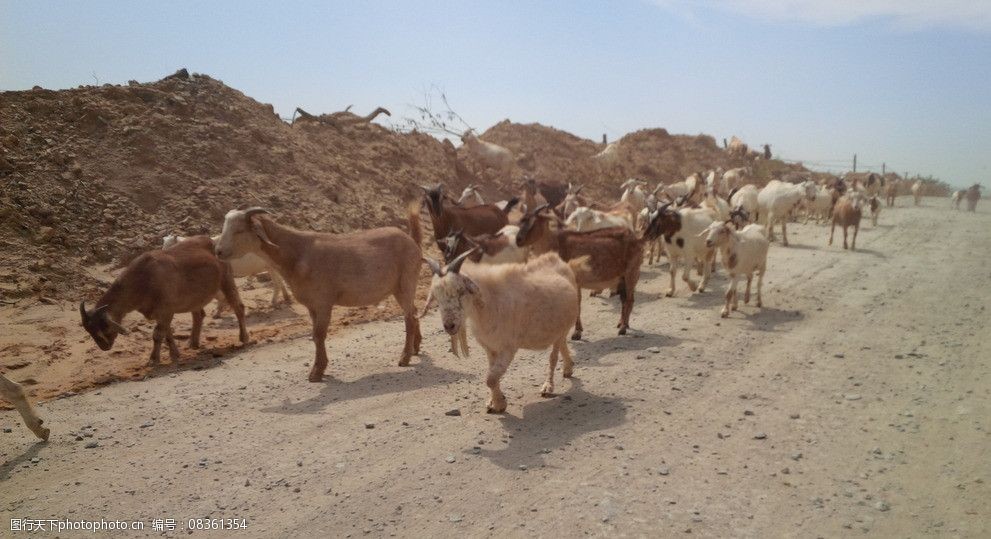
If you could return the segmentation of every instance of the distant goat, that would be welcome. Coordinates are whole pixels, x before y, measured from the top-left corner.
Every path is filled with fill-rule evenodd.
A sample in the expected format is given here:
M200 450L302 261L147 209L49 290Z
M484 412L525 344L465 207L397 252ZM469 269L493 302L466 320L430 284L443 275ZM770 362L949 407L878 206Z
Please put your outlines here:
M862 208L864 204L864 200L863 195L856 191L851 191L839 199L833 209L833 216L831 230L828 245L832 245L836 226L839 225L843 231L843 248L848 249L847 238L847 231L848 227L854 227L852 241L849 248L852 250L856 249L856 241L862 216Z
M981 192L982 186L979 184L973 184L967 191L966 195L967 205L967 210L970 212L975 212L977 203L981 197Z
M916 181L911 187L911 192L913 196L914 200L914 205L919 206L921 202L921 199L924 193L924 184L920 181Z
M504 181L509 179L515 159L512 152L506 148L497 144L481 140L469 128L461 137L462 143L474 160L482 166L482 170L491 169L495 170Z

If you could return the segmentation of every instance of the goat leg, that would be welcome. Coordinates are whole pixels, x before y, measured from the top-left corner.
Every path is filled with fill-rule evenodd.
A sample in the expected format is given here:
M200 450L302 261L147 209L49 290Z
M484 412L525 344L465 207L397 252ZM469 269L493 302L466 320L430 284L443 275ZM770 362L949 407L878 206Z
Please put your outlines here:
M191 349L198 349L200 346L200 337L204 318L205 318L205 309L200 309L198 310L192 311L192 329L191 329L189 345Z
M762 308L762 287L763 277L766 269L762 266L759 270L757 281L756 301L756 305L758 308Z
M583 328L581 317L581 289L579 286L577 290L578 300L578 315L576 320L574 332L572 333L571 338L573 340L580 340L582 336Z
M560 343L555 343L552 347L548 362L547 378L541 389L541 396L547 398L554 396L554 374L559 356L559 349Z
M565 378L571 378L573 374L573 358L567 345L566 333L559 338L558 348L563 356L562 375Z
M332 307L328 307L325 312L319 312L310 308L310 313L313 327L312 330L313 340L315 347L315 361L308 377L309 382L319 382L323 380L323 377L328 364L328 359L325 342L331 315Z
M508 365L512 358L511 354L502 353L498 353L487 350L489 361L489 369L486 380L486 383L490 390L491 394L487 409L487 413L500 414L505 412L507 405L506 399L500 387L500 381L507 369Z
M747 279L746 288L744 298L744 303L749 305L751 293L751 286L753 275L752 273L747 275Z

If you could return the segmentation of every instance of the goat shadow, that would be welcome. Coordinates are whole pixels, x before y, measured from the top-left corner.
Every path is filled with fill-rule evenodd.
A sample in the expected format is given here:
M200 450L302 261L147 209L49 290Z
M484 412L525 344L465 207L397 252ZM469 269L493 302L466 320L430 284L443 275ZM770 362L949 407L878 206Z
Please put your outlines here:
M650 347L677 347L686 340L669 335L646 333L631 328L627 331L632 333L625 336L615 335L602 339L593 341L579 341L585 344L576 347L573 343L571 347L575 360L576 368L596 366L608 366L600 363L601 357L614 352L624 352L641 351Z
M318 394L305 400L293 403L287 398L279 405L263 408L261 412L285 414L310 414L319 413L334 402L346 401L394 393L412 391L436 385L457 382L473 375L467 373L443 368L435 365L428 354L421 352L418 363L401 372L381 372L370 374L350 382L338 380L331 377L325 378Z
M38 440L29 447L22 454L7 461L0 467L0 482L6 481L10 477L10 473L24 463L29 461L40 453L41 449L49 444L47 441Z
M805 314L800 311L790 311L767 307L757 308L753 306L755 299L753 296L752 301L749 306L743 304L742 299L740 302L740 309L754 309L754 312L747 312L735 311L731 313L728 319L732 320L742 314L745 320L751 324L750 328L752 331L769 332L777 332L780 325L799 322L805 318Z
M511 434L507 446L501 449L482 449L477 454L488 459L500 468L517 470L522 464L531 468L545 466L544 454L563 447L575 439L587 433L612 429L626 422L626 406L623 399L605 397L587 392L578 378L570 378L571 388L554 398L550 398L524 405L520 418L506 414L501 417L501 422L507 434Z

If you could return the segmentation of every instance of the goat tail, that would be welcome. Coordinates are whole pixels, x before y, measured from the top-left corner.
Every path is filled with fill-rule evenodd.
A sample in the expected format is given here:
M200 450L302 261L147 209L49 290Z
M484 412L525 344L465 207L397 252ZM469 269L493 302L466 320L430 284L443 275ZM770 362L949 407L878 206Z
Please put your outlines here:
M422 243L423 237L422 228L420 222L420 212L422 204L422 199L416 199L409 202L408 207L408 218L410 233L410 235L417 245L417 246L422 248Z
M519 197L515 196L508 200L504 208L502 212L508 215L511 211L520 201Z

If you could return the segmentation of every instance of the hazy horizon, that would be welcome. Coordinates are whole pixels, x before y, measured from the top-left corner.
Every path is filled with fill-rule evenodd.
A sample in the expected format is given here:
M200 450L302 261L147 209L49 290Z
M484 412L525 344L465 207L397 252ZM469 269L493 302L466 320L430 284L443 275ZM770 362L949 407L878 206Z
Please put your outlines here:
M156 80L182 67L217 78L288 117L296 106L318 113L340 110L350 104L362 114L380 105L390 109L397 124L433 85L446 91L454 108L479 130L505 119L522 123L537 122L598 141L605 132L611 141L640 128L662 127L673 133L710 134L718 141L736 134L754 147L770 142L776 156L837 172L849 170L853 155L858 153L858 170L879 170L935 176L957 187L988 181L991 170L991 1L948 1L934 7L920 0L797 0L637 1L612 2L404 3L370 2L355 4L171 3L166 5L17 3L1 0L4 16L0 22L0 90L15 90Z

